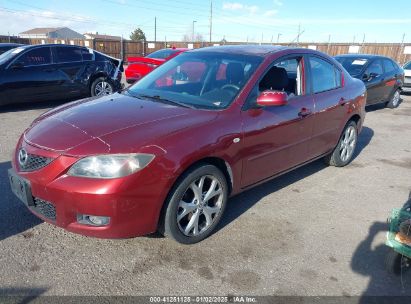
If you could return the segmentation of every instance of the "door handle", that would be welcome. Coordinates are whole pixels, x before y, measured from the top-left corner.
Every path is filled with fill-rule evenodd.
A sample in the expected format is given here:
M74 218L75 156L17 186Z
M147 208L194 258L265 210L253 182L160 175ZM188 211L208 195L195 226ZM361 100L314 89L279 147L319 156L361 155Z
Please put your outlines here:
M298 114L299 117L303 118L311 114L312 114L311 110L307 108L301 108L300 112Z
M341 97L339 101L339 105L344 106L347 102L347 100L343 97Z

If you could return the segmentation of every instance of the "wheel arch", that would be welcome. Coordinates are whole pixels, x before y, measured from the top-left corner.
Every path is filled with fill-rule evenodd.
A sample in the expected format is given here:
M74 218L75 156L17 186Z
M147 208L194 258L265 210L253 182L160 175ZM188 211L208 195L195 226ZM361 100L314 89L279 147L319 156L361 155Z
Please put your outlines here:
M91 75L89 79L89 83L88 86L90 90L91 88L91 87L93 83L96 79L100 77L104 77L106 78L108 77L107 73L103 72L104 71L100 71L96 73Z
M222 158L214 156L210 156L208 157L204 157L197 160L184 167L185 168L178 172L177 176L169 189L164 201L161 207L157 220L157 228L160 232L163 230L165 211L167 207L167 202L170 196L180 180L185 173L194 168L203 164L206 165L213 165L219 169L224 175L226 179L228 187L228 197L233 189L234 184L233 181L233 175L231 167L229 163Z

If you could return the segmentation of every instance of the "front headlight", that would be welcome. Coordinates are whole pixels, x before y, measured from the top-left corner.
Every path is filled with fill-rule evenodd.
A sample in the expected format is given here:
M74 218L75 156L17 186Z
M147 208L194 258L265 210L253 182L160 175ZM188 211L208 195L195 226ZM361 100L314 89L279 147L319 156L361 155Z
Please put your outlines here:
M67 174L73 176L77 176L95 178L117 178L126 176L136 172L144 168L153 160L155 156L151 154L146 154L138 153L136 154L124 154L102 155L92 156L84 158L76 162L69 170Z

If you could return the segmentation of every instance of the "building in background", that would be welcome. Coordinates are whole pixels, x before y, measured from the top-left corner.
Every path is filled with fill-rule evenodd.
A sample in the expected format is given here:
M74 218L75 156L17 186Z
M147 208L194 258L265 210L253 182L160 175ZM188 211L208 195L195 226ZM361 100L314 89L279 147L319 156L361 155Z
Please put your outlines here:
M85 39L84 35L81 34L69 28L65 27L59 27L57 28L36 28L20 33L19 36L20 38L39 39Z
M103 40L107 40L120 41L122 38L119 36L114 36L102 34L100 34L97 32L93 33L84 33L85 38L87 39L96 40L94 39Z

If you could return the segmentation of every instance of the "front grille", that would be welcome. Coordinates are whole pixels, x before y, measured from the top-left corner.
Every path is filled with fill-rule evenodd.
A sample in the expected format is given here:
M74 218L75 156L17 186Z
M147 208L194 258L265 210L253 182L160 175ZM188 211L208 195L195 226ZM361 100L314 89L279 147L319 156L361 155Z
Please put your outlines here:
M411 77L405 77L404 80L404 82L408 84L411 83Z
M34 171L42 168L49 164L49 163L54 159L41 156L31 154L27 154L27 160L24 162L19 162L20 169L23 171Z
M47 201L43 200L39 198L34 198L34 206L32 206L33 210L38 213L51 220L55 221L56 219L56 212L55 208L53 204Z

